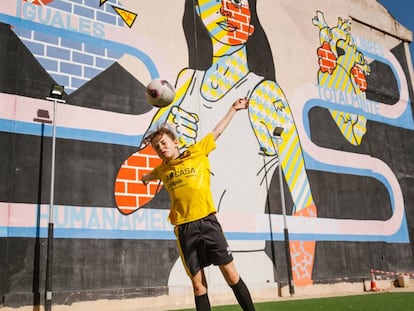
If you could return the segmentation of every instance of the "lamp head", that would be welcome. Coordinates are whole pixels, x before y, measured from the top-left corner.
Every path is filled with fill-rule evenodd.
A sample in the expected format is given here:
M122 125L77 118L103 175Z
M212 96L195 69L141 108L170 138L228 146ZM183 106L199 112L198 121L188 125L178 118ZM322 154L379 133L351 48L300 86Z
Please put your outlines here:
M50 97L60 99L62 99L64 90L64 86L59 85L57 84L53 84L51 89L50 92Z
M281 137L282 132L283 134L284 128L282 127L277 126L274 130L273 133L273 135L277 137Z

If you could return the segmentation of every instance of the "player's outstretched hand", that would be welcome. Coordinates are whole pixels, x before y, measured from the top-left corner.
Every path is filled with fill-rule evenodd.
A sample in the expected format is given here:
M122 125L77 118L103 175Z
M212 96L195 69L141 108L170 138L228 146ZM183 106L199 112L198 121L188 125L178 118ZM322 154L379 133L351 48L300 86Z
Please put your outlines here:
M235 101L232 105L235 110L247 109L249 104L249 99L246 97L242 98L240 98Z

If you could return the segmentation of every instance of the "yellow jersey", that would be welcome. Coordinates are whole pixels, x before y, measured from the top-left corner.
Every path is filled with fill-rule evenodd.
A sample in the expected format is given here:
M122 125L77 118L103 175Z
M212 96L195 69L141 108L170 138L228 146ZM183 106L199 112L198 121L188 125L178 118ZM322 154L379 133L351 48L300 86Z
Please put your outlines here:
M210 163L207 155L216 148L215 141L212 132L203 138L198 142L191 146L176 159L164 162L153 170L151 174L162 181L164 186L168 192L170 197L171 205L169 216L170 224L177 225L201 219L216 211L213 201L210 186Z

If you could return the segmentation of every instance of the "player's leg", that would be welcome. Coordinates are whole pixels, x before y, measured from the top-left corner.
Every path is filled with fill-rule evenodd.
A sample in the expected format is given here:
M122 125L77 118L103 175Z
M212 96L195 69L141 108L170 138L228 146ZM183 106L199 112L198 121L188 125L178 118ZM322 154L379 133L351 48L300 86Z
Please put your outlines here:
M207 283L203 267L206 266L205 262L205 258L203 258L203 254L198 254L197 249L199 248L198 244L200 232L199 229L200 220L174 227L177 240L177 244L184 267L192 283L195 299L196 311L207 311L211 310L207 290Z
M200 269L195 275L191 277L192 286L193 286L194 295L197 296L203 295L207 293L207 282L205 276L204 269Z
M210 304L207 292L207 282L205 276L204 269L201 269L193 276L191 278L195 299L196 310L199 311L207 311L211 310Z
M208 259L208 262L218 265L227 283L232 289L240 305L244 311L251 311L255 310L250 294L246 286L235 267L232 254L220 224L214 214L205 218L202 222L203 226L202 230L203 234L203 240L205 244L204 252Z
M246 285L239 275L236 269L233 260L232 262L219 266L222 273L225 279L228 284L232 289L238 302L244 311L254 311L255 309L250 293Z
M235 266L234 261L232 261L226 264L220 265L219 266L219 267L226 281L229 286L232 286L237 284L240 278Z

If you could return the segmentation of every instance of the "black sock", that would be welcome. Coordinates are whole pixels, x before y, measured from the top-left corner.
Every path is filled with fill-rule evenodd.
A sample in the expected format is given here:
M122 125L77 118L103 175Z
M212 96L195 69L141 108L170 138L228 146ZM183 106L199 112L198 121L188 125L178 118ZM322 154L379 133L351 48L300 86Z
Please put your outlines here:
M199 296L195 296L195 300L196 310L199 311L210 311L211 309L209 299L207 293L206 294Z
M232 289L239 304L242 308L245 311L255 311L255 307L254 307L252 299L248 289L246 285L241 278L240 278L238 283L230 286Z

